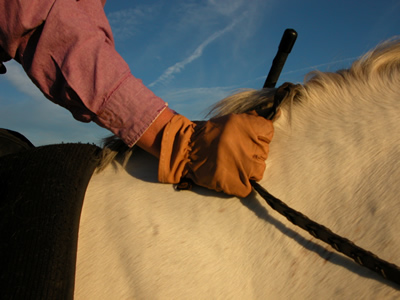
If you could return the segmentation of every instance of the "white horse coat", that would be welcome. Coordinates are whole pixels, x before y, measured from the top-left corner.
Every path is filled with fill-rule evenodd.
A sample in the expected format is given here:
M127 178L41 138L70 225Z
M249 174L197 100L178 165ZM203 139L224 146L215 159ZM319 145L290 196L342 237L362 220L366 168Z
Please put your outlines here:
M242 200L198 187L190 191L176 192L171 185L157 183L157 160L142 151L136 151L124 170L119 164L111 165L91 178L84 202L79 234L75 293L75 299L392 299L400 297L400 287L365 269L288 221L269 207L262 198L254 193ZM306 83L292 92L282 109L282 115L275 123L275 136L272 142L264 178L260 183L274 195L295 209L384 259L400 266L400 42L396 41L381 47L354 64L351 69L329 74L316 74ZM249 109L246 103L237 112Z

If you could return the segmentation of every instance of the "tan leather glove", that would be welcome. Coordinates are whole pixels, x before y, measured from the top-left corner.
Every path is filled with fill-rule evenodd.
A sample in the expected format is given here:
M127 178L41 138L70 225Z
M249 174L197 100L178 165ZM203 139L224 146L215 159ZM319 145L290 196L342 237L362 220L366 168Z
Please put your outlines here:
M241 197L245 197L249 195L252 189L250 180L261 180L265 169L265 161L268 157L269 145L274 133L272 122L259 116L254 112L243 114L232 114L207 121L194 123L181 115L175 115L165 127L162 139L158 178L160 182L178 184L182 177L188 178L198 185L214 190Z

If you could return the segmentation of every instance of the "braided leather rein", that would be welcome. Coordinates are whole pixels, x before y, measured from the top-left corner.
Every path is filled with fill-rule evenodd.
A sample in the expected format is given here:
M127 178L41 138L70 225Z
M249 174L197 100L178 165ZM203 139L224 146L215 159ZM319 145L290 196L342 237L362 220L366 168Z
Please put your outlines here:
M353 259L357 263L379 274L388 280L400 285L400 268L396 265L383 260L374 254L359 247L351 241L336 234L326 227L311 220L308 217L286 205L285 203L273 196L257 183L253 180L251 183L253 187L266 202L275 210L287 218L291 223L304 229L314 237L323 241L331 246L338 251Z
M336 234L326 227L311 220L306 216L299 212L289 207L285 203L273 196L255 181L251 181L252 186L269 205L275 210L287 218L291 223L304 229L314 237L328 244L338 251L353 259L357 263L379 274L388 280L400 285L400 268L396 265L383 260L374 254L359 247L351 241ZM272 107L260 108L256 109L258 114L270 120L277 114L280 106L285 100L290 92L296 85L285 81L275 92L274 99Z

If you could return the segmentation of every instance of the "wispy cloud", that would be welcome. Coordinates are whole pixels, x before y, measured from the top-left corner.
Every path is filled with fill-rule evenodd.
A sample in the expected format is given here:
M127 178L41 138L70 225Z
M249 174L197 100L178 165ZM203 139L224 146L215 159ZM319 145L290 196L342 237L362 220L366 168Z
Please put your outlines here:
M327 63L320 64L308 67L284 72L281 74L289 74L301 72L310 71L316 70L321 68L339 64L351 61L353 61L359 58L360 57L352 57L350 58L343 59L335 61L334 61Z
M157 6L137 6L137 7L124 10L120 10L108 13L107 17L113 32L114 39L120 41L128 39L134 36L140 32L140 28L142 24L149 20L155 13Z
M94 124L82 123L74 120L70 112L46 99L37 87L33 84L20 65L13 60L7 63L7 73L1 77L9 82L9 86L14 86L16 90L10 98L1 97L0 106L0 119L3 127L15 130L20 132L33 142L35 146L64 142L91 142L99 144L101 138L109 134L106 130Z
M25 94L36 100L40 100L44 98L43 94L40 91L32 82L19 64L12 60L7 63L7 71L6 75L3 75L5 78L7 80L20 91Z
M360 57L349 57L351 58L347 58L326 63L320 64L298 69L285 71L281 73L281 78L286 75L290 75L302 72L304 73L304 76L309 72L317 70L328 71L323 69L328 68L335 65L342 65L340 64L351 62L359 58ZM267 74L264 75L250 80L242 84L247 84L247 83L255 81L265 80L267 76ZM337 69L333 70L331 71L337 71Z
M237 23L240 22L241 18L235 20L223 29L215 32L199 45L191 55L181 61L177 62L172 66L166 69L162 75L156 80L149 85L149 87L152 87L159 83L167 84L170 80L174 78L174 74L180 73L185 67L185 66L189 64L198 58L202 55L205 48L211 43L226 33L232 30Z
M208 0L208 4L214 9L218 12L223 15L227 15L227 16L231 15L236 11L244 4L247 2L244 0Z

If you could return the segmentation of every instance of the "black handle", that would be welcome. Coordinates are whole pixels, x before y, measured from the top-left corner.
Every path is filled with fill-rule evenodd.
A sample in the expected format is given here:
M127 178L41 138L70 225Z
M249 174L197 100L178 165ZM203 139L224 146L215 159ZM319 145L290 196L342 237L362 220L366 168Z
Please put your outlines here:
M280 44L279 43L278 51L273 61L273 63L263 87L264 88L273 88L275 87L281 72L288 56L292 49L295 42L297 38L297 32L293 29L286 29L282 37Z

